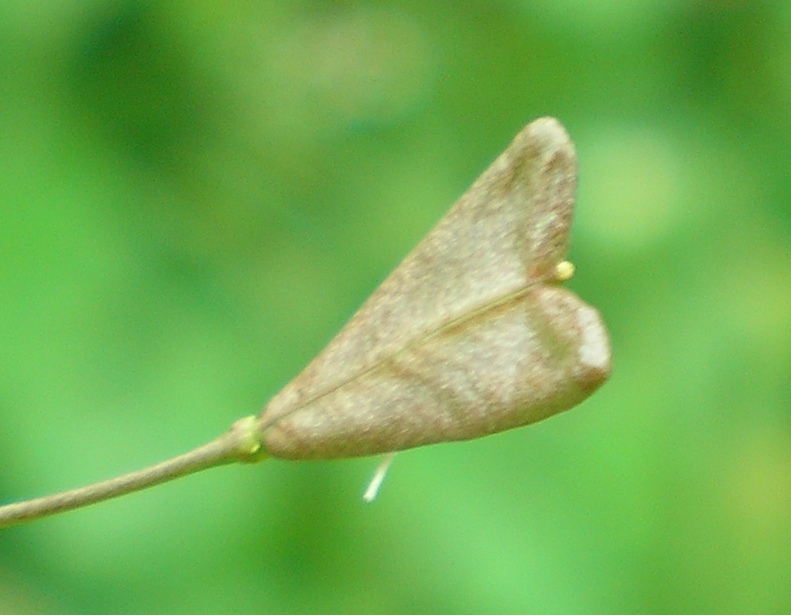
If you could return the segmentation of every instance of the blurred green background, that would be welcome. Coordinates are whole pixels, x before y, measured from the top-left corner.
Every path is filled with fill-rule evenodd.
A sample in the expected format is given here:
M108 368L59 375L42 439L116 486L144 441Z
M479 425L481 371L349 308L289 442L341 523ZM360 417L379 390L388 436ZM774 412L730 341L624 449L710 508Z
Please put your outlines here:
M423 448L399 455L377 503L364 506L360 497L376 460L229 466L106 504L0 533L0 614L431 613L791 613L791 3L708 1L291 2L187 1L165 3L4 0L0 13L0 500L7 501L80 485L161 460L215 437L240 416L255 412L306 363L527 121L544 114L561 118L579 148L580 186L571 257L579 272L570 287L602 310L612 333L615 360L613 380L583 406L539 425L472 442Z

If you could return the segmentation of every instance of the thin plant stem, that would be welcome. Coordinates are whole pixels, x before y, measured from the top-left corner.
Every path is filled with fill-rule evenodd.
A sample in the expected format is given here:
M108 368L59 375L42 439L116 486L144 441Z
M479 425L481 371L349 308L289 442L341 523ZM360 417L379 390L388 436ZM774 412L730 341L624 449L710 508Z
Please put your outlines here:
M209 468L236 462L254 462L266 458L257 429L258 419L252 415L235 422L229 431L212 441L191 451L158 464L95 484L47 496L0 506L0 529L13 525L78 508L143 489Z

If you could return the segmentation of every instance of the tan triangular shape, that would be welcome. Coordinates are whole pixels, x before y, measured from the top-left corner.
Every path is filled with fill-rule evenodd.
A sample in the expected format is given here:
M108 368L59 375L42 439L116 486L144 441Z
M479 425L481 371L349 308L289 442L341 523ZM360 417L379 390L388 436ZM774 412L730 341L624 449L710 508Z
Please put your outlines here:
M270 454L290 458L335 458L387 452L440 441L466 439L533 422L579 403L608 378L610 366L609 340L597 311L555 284L566 276L562 263L567 251L576 184L576 155L564 128L553 118L541 118L526 126L511 144L377 290L307 368L268 403L261 416L262 438Z

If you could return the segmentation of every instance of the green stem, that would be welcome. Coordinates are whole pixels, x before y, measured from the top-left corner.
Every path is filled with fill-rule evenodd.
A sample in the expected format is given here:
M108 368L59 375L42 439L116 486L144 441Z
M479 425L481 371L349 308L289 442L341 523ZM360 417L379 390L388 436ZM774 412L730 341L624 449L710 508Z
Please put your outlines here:
M147 468L91 485L52 495L11 504L0 506L0 529L16 524L71 510L140 490L209 468L235 462L254 462L266 457L257 430L257 417L249 416L235 422L229 431L212 441L189 452Z

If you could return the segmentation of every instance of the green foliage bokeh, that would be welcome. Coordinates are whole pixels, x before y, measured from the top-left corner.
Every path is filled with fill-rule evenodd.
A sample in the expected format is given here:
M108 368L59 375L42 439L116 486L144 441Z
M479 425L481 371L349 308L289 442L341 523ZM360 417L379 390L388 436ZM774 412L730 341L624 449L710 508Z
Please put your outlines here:
M408 2L11 2L0 9L0 502L90 483L174 455L215 437L240 416L252 414L305 364L529 119L551 114L563 121L579 149L580 186L571 257L578 269L571 287L603 312L614 342L613 381L580 408L533 427L468 443L428 447L399 455L377 503L365 506L359 498L376 461L266 464L219 469L104 505L0 533L0 614L429 613L791 613L791 171L791 8L784 2Z

